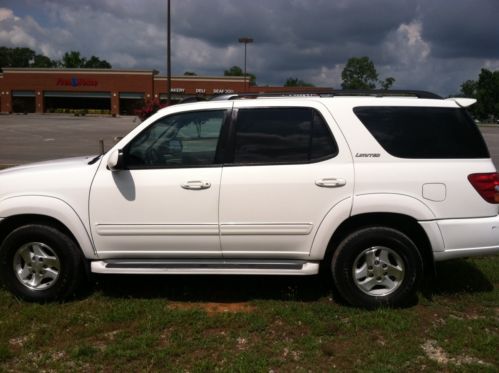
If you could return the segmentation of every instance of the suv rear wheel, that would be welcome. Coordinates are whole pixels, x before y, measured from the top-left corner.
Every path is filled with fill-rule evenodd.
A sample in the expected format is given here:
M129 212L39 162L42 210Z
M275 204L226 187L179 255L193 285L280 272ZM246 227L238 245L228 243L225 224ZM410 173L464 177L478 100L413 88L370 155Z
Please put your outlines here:
M80 251L74 241L64 233L50 226L33 224L20 227L11 232L5 239L0 248L0 275L7 288L17 296L25 300L42 302L63 299L75 292L83 277L83 269Z
M381 306L390 306L395 307L407 305L415 296L423 271L422 258L416 246L408 236L397 230L387 227L367 227L356 231L347 236L340 244L333 255L331 266L334 281L340 295L350 304L368 308L375 308Z

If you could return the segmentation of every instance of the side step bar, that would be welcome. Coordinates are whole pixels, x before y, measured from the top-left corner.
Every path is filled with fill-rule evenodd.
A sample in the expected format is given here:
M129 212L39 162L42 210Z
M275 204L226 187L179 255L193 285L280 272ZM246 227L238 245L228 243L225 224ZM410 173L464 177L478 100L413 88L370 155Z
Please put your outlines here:
M319 273L319 263L300 260L271 260L211 259L146 259L142 260L138 259L110 259L103 261L95 261L91 263L91 271L94 273L109 274L211 274L215 275L222 274L267 275L313 275Z

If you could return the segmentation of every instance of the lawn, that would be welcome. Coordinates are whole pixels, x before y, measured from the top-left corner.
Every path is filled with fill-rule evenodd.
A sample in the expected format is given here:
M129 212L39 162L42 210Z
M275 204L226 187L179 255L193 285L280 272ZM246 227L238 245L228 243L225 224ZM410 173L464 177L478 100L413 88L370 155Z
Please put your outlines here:
M254 371L258 372L321 371L395 372L446 371L497 372L499 364L499 257L450 261L438 265L438 276L431 289L420 295L418 304L406 309L368 311L351 308L341 304L321 278L196 276L192 277L171 276L165 277L101 276L77 299L66 303L41 305L21 302L0 288L0 371L190 371Z

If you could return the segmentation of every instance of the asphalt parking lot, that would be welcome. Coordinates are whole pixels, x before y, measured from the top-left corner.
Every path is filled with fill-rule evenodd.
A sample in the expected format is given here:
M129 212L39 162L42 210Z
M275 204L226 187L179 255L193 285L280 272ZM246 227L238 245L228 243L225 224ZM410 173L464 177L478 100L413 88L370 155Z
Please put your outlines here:
M98 154L100 150L99 140L103 138L106 151L114 144L114 137L123 136L138 125L140 121L135 117L130 116L116 117L93 116L77 117L71 115L37 114L30 115L0 115L0 165L15 165L33 162L74 156Z
M0 115L0 165L15 165L52 159L84 155L99 154L99 140L103 138L106 151L115 143L115 137L125 135L139 124L138 118L131 116L114 117L94 116L76 117L71 115L39 114L29 115ZM499 125L480 126L494 162L497 168L499 163Z

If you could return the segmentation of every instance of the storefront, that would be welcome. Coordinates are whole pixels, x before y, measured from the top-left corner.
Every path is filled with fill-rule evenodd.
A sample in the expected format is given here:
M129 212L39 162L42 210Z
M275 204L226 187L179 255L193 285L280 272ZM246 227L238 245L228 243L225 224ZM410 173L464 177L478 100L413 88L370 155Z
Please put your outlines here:
M0 113L20 113L71 112L84 110L90 113L124 115L133 115L136 108L140 106L144 100L155 99L165 102L167 98L168 86L166 77L157 75L155 70L84 69L50 69L4 68L0 78ZM177 102L187 97L197 96L206 97L223 94L250 92L256 93L297 90L299 88L246 86L244 77L223 76L219 77L189 76L174 76L171 82L170 93L173 101ZM320 88L306 88L307 91L324 90Z

